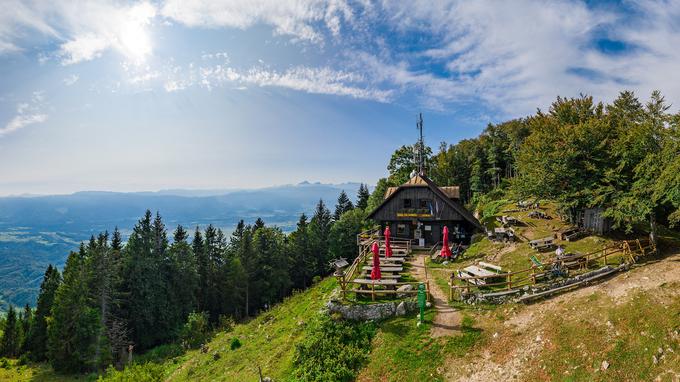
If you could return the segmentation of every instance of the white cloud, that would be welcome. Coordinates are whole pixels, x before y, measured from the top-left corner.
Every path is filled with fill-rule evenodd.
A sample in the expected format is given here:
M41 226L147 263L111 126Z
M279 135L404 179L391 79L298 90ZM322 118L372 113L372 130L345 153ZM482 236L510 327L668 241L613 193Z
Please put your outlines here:
M45 122L48 118L48 115L43 112L44 106L44 91L35 91L32 95L30 101L17 104L16 115L2 127L0 127L0 137L16 131L33 124Z
M71 86L73 85L79 80L79 76L75 74L73 74L63 79L63 83L67 86Z
M350 22L353 16L352 9L345 0L332 0L328 1L316 0L223 0L219 1L207 0L186 1L182 0L167 0L162 7L161 14L166 17L191 27L227 27L245 29L257 24L264 24L272 26L276 34L293 36L299 39L314 42L323 42L323 33L318 24L322 23L334 35L339 35L342 21Z
M17 42L25 39L27 30L36 31L41 34L50 36L60 42L60 50L58 56L64 66L97 58L111 48L124 55L128 61L142 61L153 51L147 29L156 14L156 7L148 1L144 1L129 5L111 1L67 2L25 2L9 0L3 4L3 12L0 16L0 54L4 51L18 51Z

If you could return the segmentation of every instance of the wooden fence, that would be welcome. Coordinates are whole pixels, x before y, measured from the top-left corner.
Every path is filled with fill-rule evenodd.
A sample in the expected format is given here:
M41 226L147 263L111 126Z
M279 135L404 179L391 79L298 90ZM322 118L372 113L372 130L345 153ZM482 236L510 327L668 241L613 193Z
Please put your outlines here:
M451 273L449 285L449 300L453 300L455 294L464 292L469 293L473 290L479 290L484 289L490 292L495 291L509 290L529 285L535 285L549 274L554 265L570 267L578 266L581 270L587 269L591 262L602 259L606 266L608 259L617 256L625 262L631 264L636 262L637 258L656 251L656 246L647 239L639 240L624 241L588 254L572 257L567 260L557 260L544 263L539 267L535 265L522 270L485 276L460 276L457 271Z

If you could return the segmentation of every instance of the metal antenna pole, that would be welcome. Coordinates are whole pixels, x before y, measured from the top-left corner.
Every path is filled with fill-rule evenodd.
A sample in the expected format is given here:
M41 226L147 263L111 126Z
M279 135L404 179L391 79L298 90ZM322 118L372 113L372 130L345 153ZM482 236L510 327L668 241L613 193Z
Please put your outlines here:
M424 151L423 128L423 124L422 113L419 113L419 118L417 122L417 129L419 130L418 153L418 168L419 174L423 174L424 168Z

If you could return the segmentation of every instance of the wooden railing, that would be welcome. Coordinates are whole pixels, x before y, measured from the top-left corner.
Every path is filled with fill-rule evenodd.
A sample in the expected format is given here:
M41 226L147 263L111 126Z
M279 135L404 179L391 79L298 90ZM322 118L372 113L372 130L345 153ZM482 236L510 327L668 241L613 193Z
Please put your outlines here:
M602 259L606 266L608 257L620 256L623 261L630 264L635 263L637 256L644 256L648 253L657 251L655 245L648 240L639 240L625 241L609 246L594 252L563 260L557 260L544 263L539 267L535 265L522 270L483 276L460 276L458 271L453 271L450 278L449 300L453 300L455 292L463 292L470 293L473 289L477 290L484 289L491 291L499 291L537 284L537 280L548 275L554 265L578 265L580 269L586 269L591 262ZM463 285L456 285L457 281L461 281Z
M352 285L366 285L354 282L358 270L371 258L372 254L371 247L376 241L380 246L385 238L380 236L380 231L376 229L362 231L357 235L358 255L353 262L349 266L339 273L335 274L341 287L343 299L346 299L346 295ZM359 294L371 294L374 302L376 294L416 294L419 282L396 282L398 283L388 285L397 287L405 285L415 285L411 291L401 291L381 289L375 290L376 284L370 284L371 290L365 290L353 289L350 291ZM405 250L406 254L410 255L412 250L411 241L407 239L402 239L397 238L389 240L392 250ZM426 290L428 301L430 297L429 281L426 284Z

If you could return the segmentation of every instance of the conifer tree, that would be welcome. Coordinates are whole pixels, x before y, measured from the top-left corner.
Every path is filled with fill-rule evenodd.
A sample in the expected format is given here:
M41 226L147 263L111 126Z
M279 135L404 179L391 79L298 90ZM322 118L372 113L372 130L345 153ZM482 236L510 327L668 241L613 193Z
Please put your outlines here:
M48 328L48 358L56 371L63 372L81 372L95 369L92 356L95 352L95 342L100 322L97 310L90 307L91 303L89 296L85 271L86 251L85 247L82 243L79 252L72 252L67 259L63 274L63 281L59 286L55 295L51 318Z
M10 304L6 319L5 320L5 325L2 337L0 340L0 354L3 356L12 358L17 356L19 352L20 341L19 334L19 325L15 308Z
M259 229L265 227L265 223L262 219L258 217L255 222L252 228L253 232L253 233Z
M191 247L187 242L187 231L179 224L173 235L174 240L168 251L167 279L169 291L169 305L172 309L167 313L172 315L171 320L172 326L177 328L184 323L189 313L194 312L198 308L196 299L198 286L199 277L196 265L196 261Z
M362 183L359 188L357 195L357 198L356 207L361 209L365 211L368 205L368 202L370 195L369 191L368 186Z
M124 251L123 272L124 276L123 291L126 296L124 307L133 342L138 350L144 350L161 343L172 337L172 332L167 319L167 311L168 307L167 290L164 280L163 267L167 245L167 236L165 228L159 215L152 221L152 213L147 210L144 216L134 227Z
M328 237L332 224L332 218L330 212L326 207L323 200L319 200L309 226L310 237L312 252L315 257L315 274L324 274L327 269L327 261L329 260L328 249Z
M335 209L334 217L334 221L338 221L343 214L353 209L354 207L351 201L343 189L339 195Z
M119 251L122 250L122 237L119 230L117 226L116 226L113 233L111 243L111 249L115 251Z
M289 250L292 262L291 267L291 277L294 288L303 289L309 285L316 271L316 265L315 260L311 251L311 244L307 219L306 215L303 213L298 221L296 231L290 234L289 241Z
M30 328L32 324L33 320L33 311L27 303L24 307L23 314L21 318L21 339L19 348L20 352L24 353L28 351L28 339Z
M42 281L37 301L37 305L32 323L30 327L27 339L27 347L32 359L36 361L43 361L46 359L47 329L47 317L51 315L51 312L54 301L55 294L61 282L61 276L58 270L50 264L47 268Z

